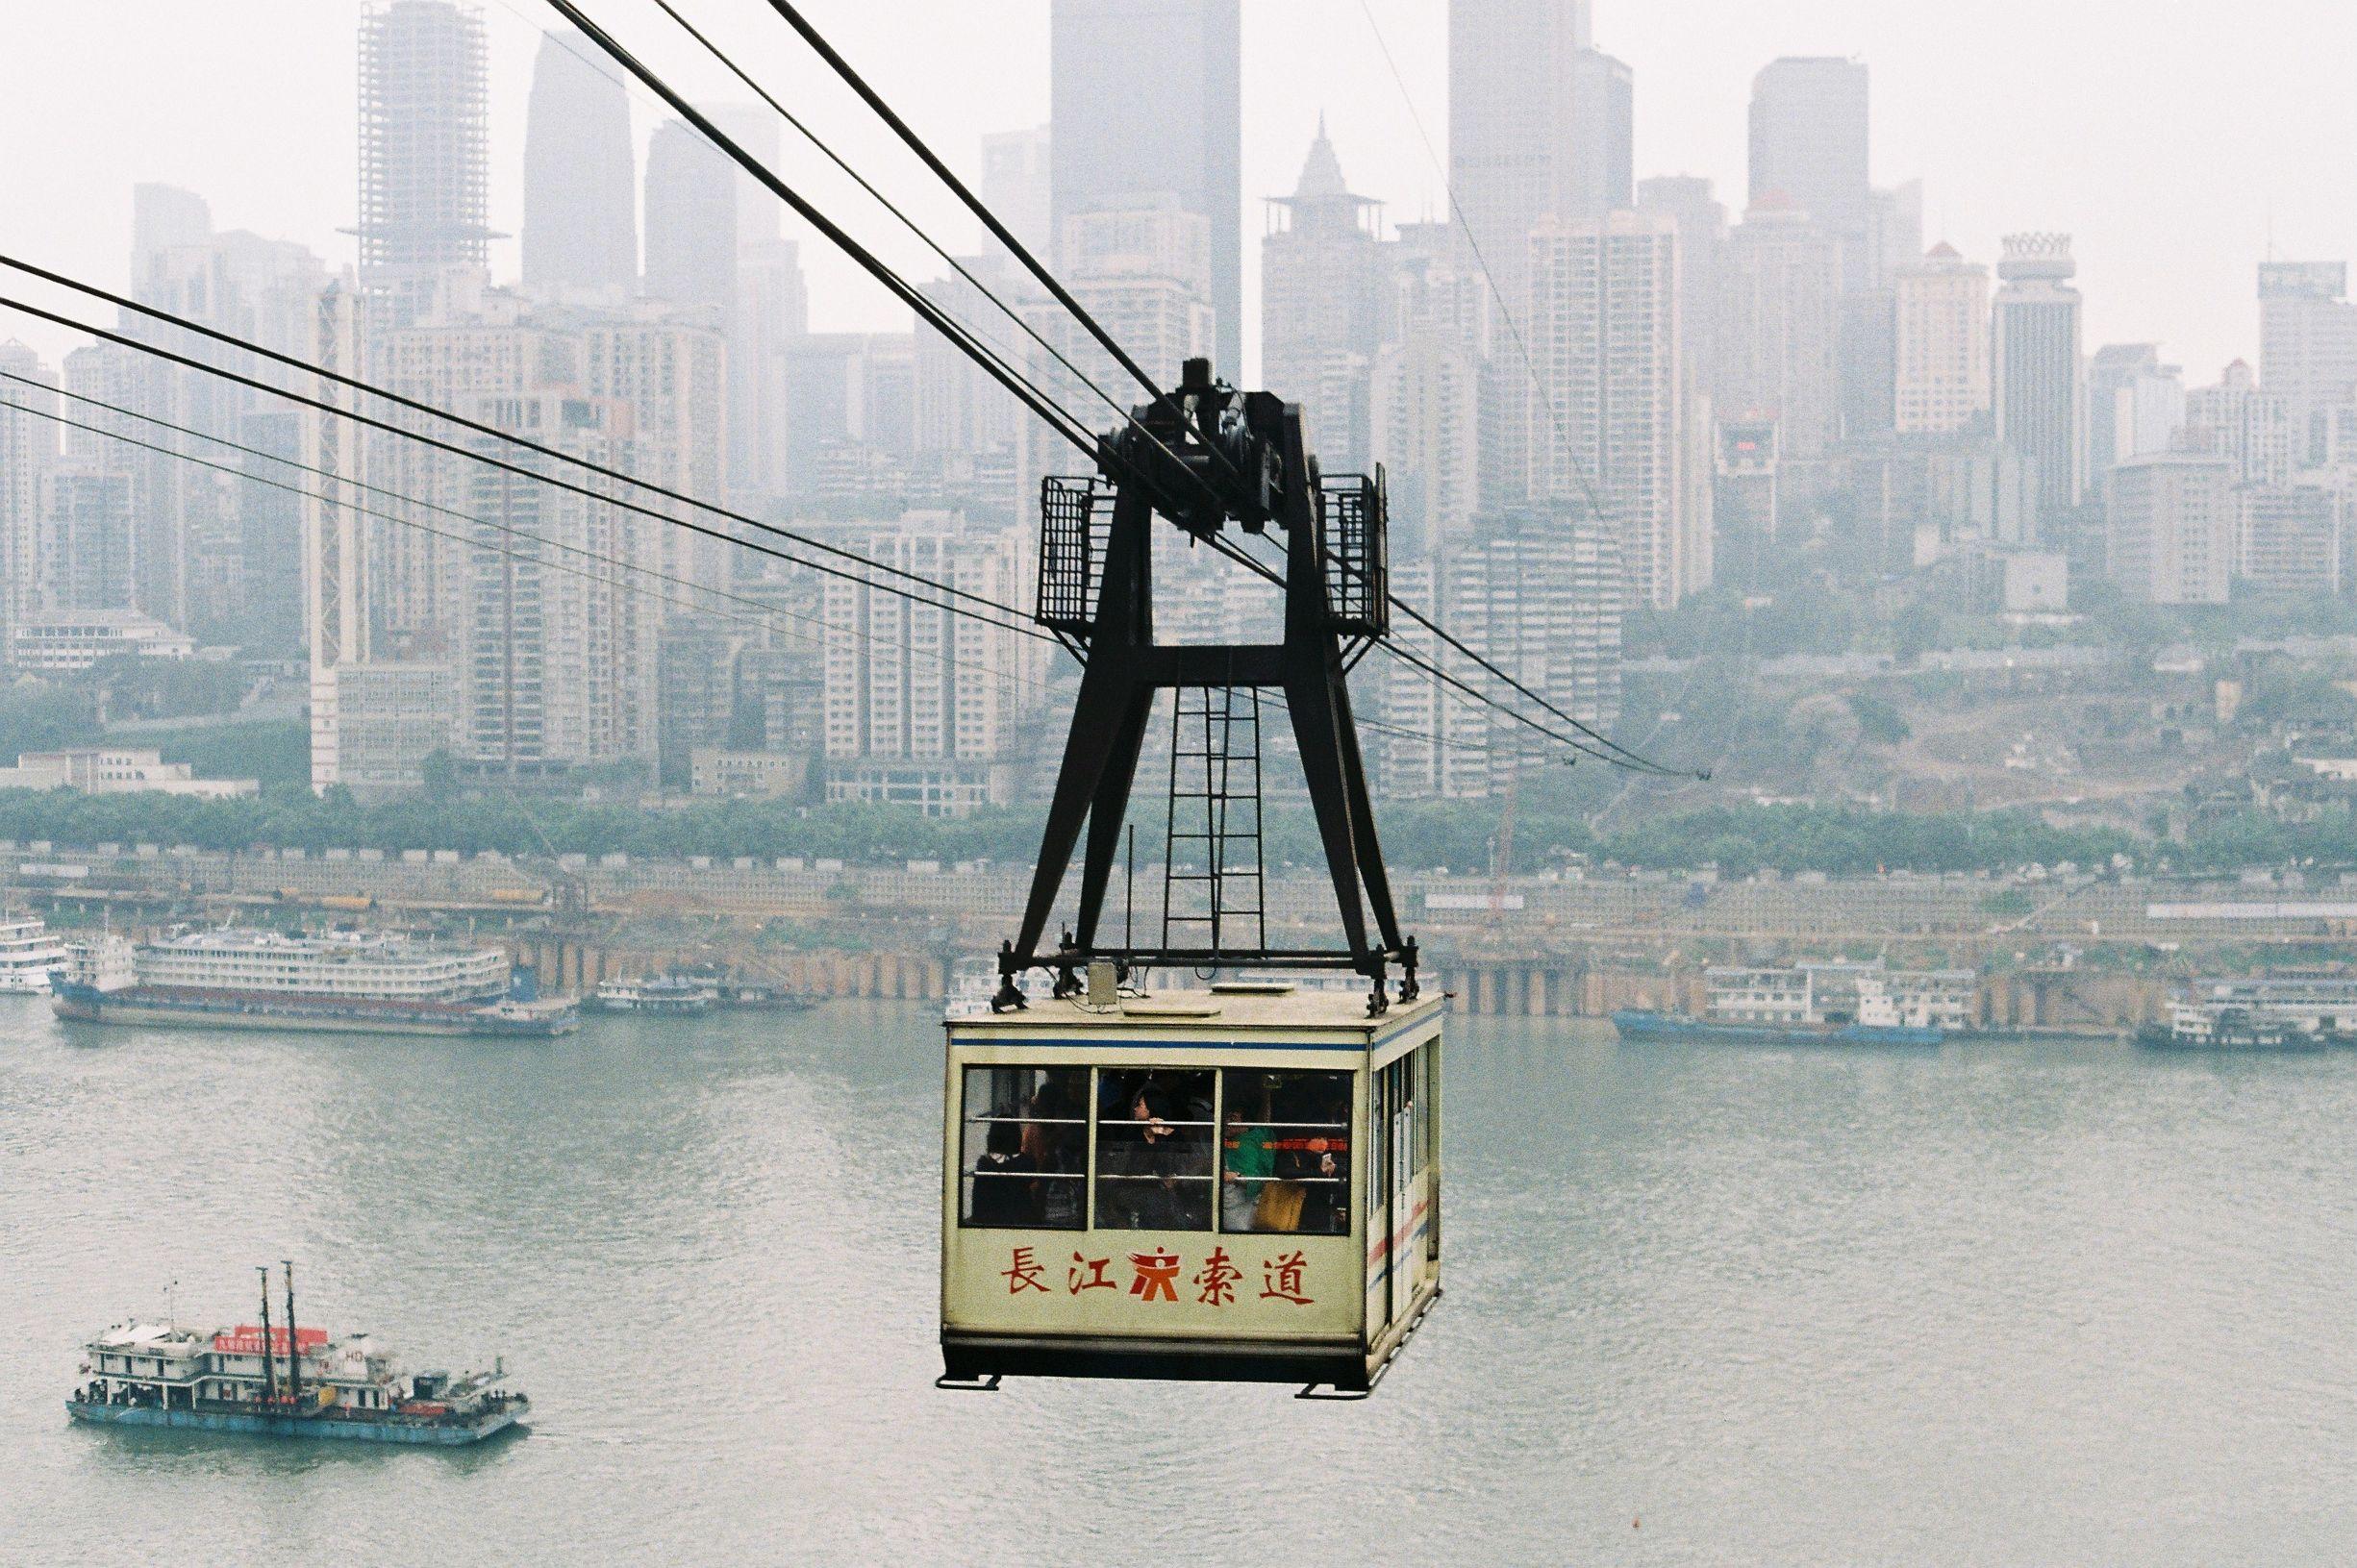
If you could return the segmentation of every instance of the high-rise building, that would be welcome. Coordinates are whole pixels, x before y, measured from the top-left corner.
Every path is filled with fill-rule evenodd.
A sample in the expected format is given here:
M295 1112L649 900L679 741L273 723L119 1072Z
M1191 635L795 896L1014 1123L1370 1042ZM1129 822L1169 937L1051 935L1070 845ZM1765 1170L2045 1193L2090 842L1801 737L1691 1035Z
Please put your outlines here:
M539 297L616 305L630 296L638 274L636 172L628 99L618 79L597 63L603 57L584 35L567 27L545 35L536 60L525 142L521 243L523 286Z
M1241 0L1054 0L1051 12L1051 218L1059 244L1070 239L1074 216L1168 193L1204 222L1209 282L1205 296L1216 322L1216 369L1228 380L1241 380L1243 305L1241 71ZM1057 259L1068 269L1079 260L1067 253Z
M808 289L795 242L773 235L747 242L740 229L737 312L729 334L731 486L741 498L783 496L790 490L787 372L789 347L810 330Z
M1843 288L1871 287L1875 213L1869 168L1868 69L1862 62L1840 59L1787 57L1763 67L1754 80L1749 121L1749 200L1753 209L1778 198L1800 212L1840 244Z
M2259 265L2258 282L2261 316L2260 386L2285 400L2299 435L2303 462L2316 454L2317 422L2324 409L2357 400L2357 305L2345 300L2347 266L2344 261L2269 262Z
M1679 242L1681 326L1688 362L1695 386L1715 386L1725 291L1724 275L1729 220L1725 207L1715 198L1711 180L1693 176L1666 176L1647 179L1637 187L1637 208L1668 216L1675 226Z
M473 519L463 560L467 608L459 691L465 757L479 767L508 778L533 777L572 767L654 759L656 740L655 664L660 606L636 590L624 570L584 565L584 552L651 569L651 523L602 502L480 464L472 466L465 513ZM630 471L630 410L610 400L551 393L478 402L473 416L577 458ZM537 472L556 472L563 465L483 436L467 444ZM515 548L517 534L556 548Z
M305 461L320 476L302 504L302 633L309 659L310 758L313 788L322 792L346 781L341 738L344 726L343 679L368 660L373 628L368 603L369 534L355 507L365 503L355 487L369 472L368 455L357 428L323 413L304 416ZM339 283L327 286L316 300L306 359L329 371L351 375L362 367L361 301L355 289ZM332 383L322 383L321 395L332 403L346 395ZM451 705L441 705L446 723Z
M1052 127L1044 125L1030 129L987 135L982 137L982 169L977 190L983 201L1026 249L1044 262L1052 262L1055 234L1052 195ZM983 236L983 252L1012 262L1013 257L995 237L986 233Z
M2320 484L2247 485L2236 489L2235 578L2264 591L2297 597L2340 597L2344 589L2350 521L2348 497L2335 486Z
M838 577L823 586L822 611L830 633L823 657L827 799L918 806L927 815L953 816L1012 798L1016 729L1035 700L1044 666L1036 643L998 624L987 624ZM911 513L893 527L844 536L843 545L876 563L1002 603L1016 600L1031 587L1034 525L1027 520L1010 527L978 528L955 513Z
M483 400L518 399L543 387L579 386L579 345L528 314L520 296L494 290L464 310L439 308L405 329L376 334L368 339L370 381L436 408L464 411ZM369 618L369 657L408 662L456 659L467 619L467 585L462 548L431 515L419 516L439 533L391 526L367 528L364 596ZM366 482L392 492L467 513L477 463L389 436L364 443ZM424 417L395 412L390 421L426 430Z
M579 390L591 398L608 401L629 411L627 473L651 485L718 505L728 505L726 479L726 360L722 337L712 325L649 309L637 317L594 316L573 326L580 348ZM653 560L667 576L707 585L719 586L726 573L725 546L708 535L642 520L654 532ZM737 533L741 525L657 498L655 509L721 532Z
M1315 446L1329 471L1358 471L1367 464L1369 373L1385 338L1389 307L1385 248L1379 240L1381 204L1350 192L1322 118L1293 194L1270 200L1271 226L1263 246L1262 385L1279 396L1304 405Z
M475 8L443 0L391 0L364 11L360 38L359 250L361 286L378 302L378 324L399 327L418 318L451 271L481 275L487 263L489 238L488 49L483 22Z
M1378 353L1371 374L1369 458L1388 471L1392 549L1396 558L1442 551L1465 539L1480 503L1479 459L1480 379L1478 363L1467 349L1429 331L1420 331Z
M1870 195L1868 234L1869 276L1872 287L1892 286L1900 272L1918 265L1923 258L1922 183L1918 178L1892 187L1876 187Z
M1986 413L1990 404L1989 347L1989 274L1985 267L1966 261L1954 248L1943 242L1895 276L1896 357L1894 429L1902 435L1960 431Z
M723 324L736 305L739 253L739 169L687 122L672 119L658 127L649 143L645 174L645 268L643 291L649 298L674 306L706 310L716 326Z
M1482 477L1485 505L1503 507L1527 499L1534 447L1524 324L1531 311L1531 236L1548 222L1574 224L1600 218L1632 203L1633 81L1626 65L1594 50L1587 0L1457 0L1449 7L1450 184L1463 223L1464 272L1485 279L1480 349L1485 353Z
M213 236L213 221L209 204L196 193L163 184L143 182L133 186L133 215L132 276L136 286L149 275L155 261L164 252L203 244Z
M2051 532L2085 498L2087 466L2081 406L2081 297L2069 282L2076 270L2068 235L2020 234L2006 236L1997 274L2002 283L1993 302L1992 368L1993 415L1997 436L2035 466L2043 527Z
M2186 397L2184 418L2186 444L2193 449L2226 458L2235 464L2239 485L2282 487L2303 467L2301 433L2295 429L2288 399L2259 387L2249 364L2238 359L2226 367L2218 386L2192 390Z
M1455 0L1449 9L1450 184L1472 241L1479 248L1510 311L1519 313L1527 293L1529 236L1549 218L1573 224L1630 205L1632 85L1626 65L1594 52L1588 0Z
M2116 344L2100 346L2090 360L2086 375L2088 420L2086 444L2089 488L2097 498L2108 493L2109 476L2116 464L2137 456L2169 450L2176 433L2186 423L2187 396L2180 367L2161 363L2155 344Z
M61 460L60 425L38 415L58 413L57 377L29 346L13 339L0 342L0 374L12 379L0 381L0 401L15 407L0 408L0 669L13 658L15 626L39 609L38 588L39 565L38 543L43 483Z
M1787 465L1822 460L1840 436L1841 248L1838 237L1818 226L1797 208L1775 200L1754 207L1730 234L1721 273L1724 288L1716 403L1727 419L1771 418L1777 423L1779 460Z
M1745 587L1762 583L1779 533L1780 478L1777 452L1777 427L1773 418L1740 418L1718 421L1714 432L1714 491L1715 568L1720 579Z
M1624 591L1615 531L1580 509L1522 510L1482 517L1467 537L1424 562L1408 563L1394 582L1414 601L1427 605L1453 636L1559 709L1591 725L1607 729L1619 719ZM1379 690L1383 717L1393 729L1376 739L1378 769L1385 793L1399 798L1479 798L1501 786L1514 770L1520 747L1511 728L1458 697L1430 674L1399 661L1387 667ZM1437 638L1417 625L1396 632L1404 650L1435 660Z
M914 451L928 454L969 454L1015 446L1017 422L1031 417L1015 397L940 333L920 322L915 338ZM1036 305L1044 293L1027 275L1016 274L1002 247L964 260L962 263L999 302ZM921 291L958 321L986 324L998 314L980 287L955 276L919 286ZM1089 411L1092 423L1102 424L1116 416L1096 403Z
M2233 464L2224 459L2194 454L2160 453L2132 458L2115 467L2108 510L2107 562L2111 579L2129 599L2160 605L2222 605L2228 601L2239 515Z
M1215 313L1210 297L1212 271L1211 225L1170 194L1152 201L1076 214L1066 221L1060 250L1066 260L1065 283L1073 296L1162 387L1176 386L1185 361L1215 352ZM1041 335L1125 409L1146 400L1143 391L1063 310L1035 305L1024 309ZM1092 430L1119 422L1065 366L1037 353L1033 370L1060 405L1081 414ZM1075 454L1038 420L1026 418L1020 425L1025 493L1031 493L1041 474L1066 471Z
M238 421L238 439L263 456L244 456L238 460L242 471L270 483L239 485L237 497L237 601L242 608L236 629L239 644L249 652L283 657L304 645L304 501L284 487L292 463L306 463L306 420L303 411L284 407L249 411ZM306 477L301 486L315 489L315 482Z
M245 642L259 620L299 613L299 603L263 604L264 581L249 581L248 564L264 564L246 532L270 533L287 498L261 485L239 485L155 451L100 440L90 459L103 468L134 475L138 497L138 610L209 640ZM296 358L310 358L312 313L327 276L318 259L301 245L240 232L214 233L202 198L168 187L143 184L135 190L133 291L144 303ZM81 360L84 372L130 395L108 398L209 432L234 433L249 414L285 409L277 400L199 371L181 369L109 344ZM245 357L208 343L188 344L184 335L127 312L124 333L234 370L253 370ZM125 416L87 410L84 416L109 430L165 447L206 456L204 447ZM265 365L263 379L286 379Z
M1588 224L1544 224L1532 238L1530 345L1538 385L1527 419L1533 447L1527 488L1556 509L1585 506L1612 525L1630 602L1668 608L1710 583L1707 443L1687 440L1693 399L1682 351L1677 292L1677 236L1674 222L1662 214L1623 211Z
M131 610L135 606L138 541L135 526L135 487L129 475L68 460L51 468L41 479L36 538L36 591L42 612Z

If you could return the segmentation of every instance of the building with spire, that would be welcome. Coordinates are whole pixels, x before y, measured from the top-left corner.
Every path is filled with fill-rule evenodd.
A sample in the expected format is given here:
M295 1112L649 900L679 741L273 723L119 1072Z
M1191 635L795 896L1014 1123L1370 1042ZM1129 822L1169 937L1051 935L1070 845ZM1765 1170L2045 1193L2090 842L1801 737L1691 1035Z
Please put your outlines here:
M1350 192L1322 115L1294 193L1268 199L1270 225L1263 244L1263 385L1286 399L1302 403L1309 413L1314 443L1328 469L1357 472L1365 467L1369 445L1369 384L1371 367L1385 341L1387 261L1380 238L1381 203Z

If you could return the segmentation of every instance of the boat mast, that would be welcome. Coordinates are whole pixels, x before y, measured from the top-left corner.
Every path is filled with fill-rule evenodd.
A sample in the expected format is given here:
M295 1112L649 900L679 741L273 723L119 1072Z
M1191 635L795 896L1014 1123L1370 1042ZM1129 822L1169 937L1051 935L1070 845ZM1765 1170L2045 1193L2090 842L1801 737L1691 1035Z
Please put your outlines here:
M290 1407L299 1407L300 1393L299 1345L297 1332L290 1260L282 1260L285 1277L286 1306L289 1351L288 1360L288 1404Z
M258 1272L261 1277L262 1315L262 1333L261 1337L265 1403L275 1403L276 1391L274 1364L271 1347L271 1319L267 1265L258 1265Z

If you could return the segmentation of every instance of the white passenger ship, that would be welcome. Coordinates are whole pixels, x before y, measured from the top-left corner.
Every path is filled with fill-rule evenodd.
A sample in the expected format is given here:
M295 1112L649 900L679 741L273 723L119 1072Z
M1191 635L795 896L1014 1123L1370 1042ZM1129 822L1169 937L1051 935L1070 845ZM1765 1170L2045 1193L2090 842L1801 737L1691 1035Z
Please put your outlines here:
M63 945L48 933L44 923L37 917L0 914L0 994L38 994L50 991L52 973L63 965L65 955Z
M517 977L505 952L425 942L395 933L347 932L301 935L221 928L137 945L116 934L69 945L53 1005L60 1017L77 1021L407 1033L555 1035L577 1027L577 1008L570 999L539 1000Z

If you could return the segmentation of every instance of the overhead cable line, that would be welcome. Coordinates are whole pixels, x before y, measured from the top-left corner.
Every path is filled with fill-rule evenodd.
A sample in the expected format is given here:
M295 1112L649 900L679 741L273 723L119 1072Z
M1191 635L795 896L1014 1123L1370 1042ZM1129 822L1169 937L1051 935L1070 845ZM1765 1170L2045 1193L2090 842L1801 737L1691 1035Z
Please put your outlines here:
M652 2L765 104L965 281L1123 420L1135 423L1134 415L955 256L780 101L667 0Z
M339 385L396 406L531 452L826 555L855 562L865 570L913 582L950 597L966 600L1001 613L1021 614L1011 607L865 558L844 548L589 460L525 436L254 342L154 306L0 252L1 265L262 359L298 373ZM468 454L404 428L393 425L171 352L146 341L88 326L1 295L0 304L210 374L213 374L407 437ZM711 536L790 560L796 560L729 534L616 500L613 502ZM817 562L799 562L825 571Z
M522 478L810 569L877 591L938 609L1041 641L1054 641L1050 635L1023 622L1002 620L949 599L936 599L906 586L869 577L679 518L635 502L398 425L238 373L0 294L0 305L139 352ZM829 546L826 552L909 580L933 592L950 594L1004 615L1021 615L1015 608L955 589L913 573L885 567L848 551ZM481 426L482 433L493 438L563 458L597 476L624 484L636 483L620 472Z
M1181 411L1164 386L1141 366L1010 229L993 212L789 0L769 0L772 7L835 72L990 233L1156 402L1194 431L1207 452L1235 479L1241 478L1198 423ZM655 2L676 18L668 0Z
M727 620L759 625L752 617L713 610L682 598L635 587L600 574L464 535L351 502L337 500L304 487L134 436L129 434L0 398L0 410L26 414L236 479L380 520L504 557ZM617 560L577 547L561 545L518 530L500 528L500 532L637 571Z
M549 4L597 46L664 100L670 109L845 254L922 319L945 336L1070 444L1092 460L1098 456L1096 438L973 334L757 160L570 0L547 0Z
M759 615L804 622L832 634L844 633L884 646L886 639L746 594L706 585L584 546L562 541L324 469L243 442L2 370L0 379L301 472L328 482L552 549L584 558L697 594L747 607ZM420 531L474 548L497 550L495 546L391 513L328 496L94 424L77 421L18 403L0 402L0 408L9 408L234 477L303 496L320 504ZM913 648L909 655L941 665L967 668L1013 687L1038 684L973 661ZM663 602L741 624L767 624L684 598L631 589Z

